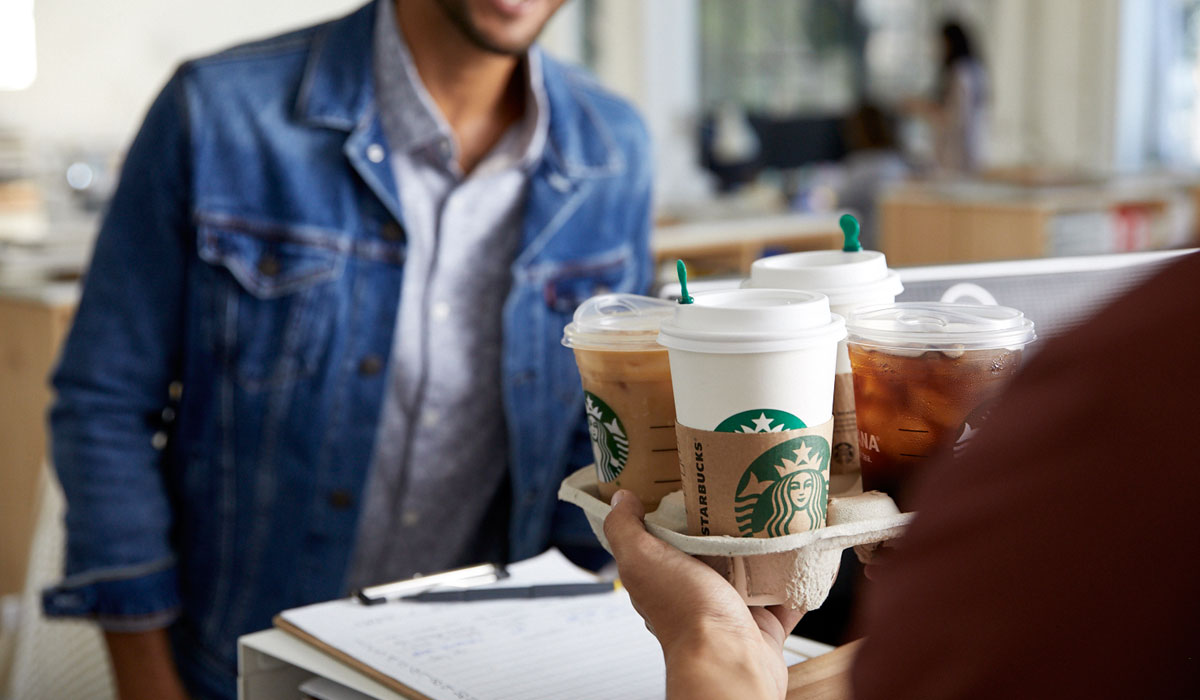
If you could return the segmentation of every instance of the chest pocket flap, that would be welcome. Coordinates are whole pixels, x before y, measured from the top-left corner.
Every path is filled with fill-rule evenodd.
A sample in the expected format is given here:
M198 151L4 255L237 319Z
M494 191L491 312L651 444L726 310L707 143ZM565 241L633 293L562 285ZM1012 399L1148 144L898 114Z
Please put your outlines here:
M226 268L249 293L258 298L269 299L289 294L309 286L337 278L343 270L349 244L334 233L299 227L218 225L202 221L198 228L199 256L207 262Z
M206 309L201 315L200 326L222 367L234 373L241 386L250 391L280 388L312 375L327 359L337 321L339 281L347 266L349 240L334 233L307 228L258 226L199 220L198 229L198 256L216 272L211 285L201 285L197 297Z
M542 293L546 305L554 311L570 314L585 300L595 295L613 292L631 292L635 269L635 259L629 246L622 246L615 249L565 263L545 267L539 270L543 278Z

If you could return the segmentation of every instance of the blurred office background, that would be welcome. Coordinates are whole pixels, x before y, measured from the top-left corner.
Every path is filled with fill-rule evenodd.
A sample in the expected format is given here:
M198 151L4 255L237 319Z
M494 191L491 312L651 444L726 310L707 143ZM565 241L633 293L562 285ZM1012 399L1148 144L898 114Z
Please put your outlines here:
M1200 154L1200 113L1197 109L1198 0L570 0L548 28L542 42L552 53L584 67L641 108L656 141L658 211L666 253L705 243L700 263L714 271L734 271L757 251L717 246L723 237L755 240L768 248L819 246L831 212L850 209L866 215L873 242L904 264L1101 252L1180 245L1192 234L1192 174ZM65 2L61 0L0 0L0 240L11 260L0 264L0 284L34 276L39 265L61 275L77 265L115 178L122 154L154 94L181 61L236 43L336 15L357 6L361 0L298 0L283 4L260 0ZM982 161L973 177L939 177L933 166L933 128L908 107L938 94L938 26L947 17L961 22L974 40L986 74ZM855 152L872 145L897 157L863 187L855 167ZM887 129L883 143L863 143L853 118L865 104Z
M548 51L584 67L640 108L653 133L657 166L656 256L663 262L684 256L699 274L736 276L763 253L837 246L837 215L848 209L864 217L869 239L895 266L1130 252L1196 245L1200 180L1200 0L569 0L542 37ZM365 0L108 0L0 0L0 502L0 689L59 682L43 696L105 696L68 686L73 674L38 672L39 649L72 654L68 636L15 634L36 619L36 584L54 577L62 539L54 534L60 501L43 468L45 377L72 312L93 236L126 148L154 95L181 60L344 13ZM939 90L939 26L947 17L960 21L974 40L986 78L982 160L969 172L948 172L935 166L935 130L914 105L932 100Z

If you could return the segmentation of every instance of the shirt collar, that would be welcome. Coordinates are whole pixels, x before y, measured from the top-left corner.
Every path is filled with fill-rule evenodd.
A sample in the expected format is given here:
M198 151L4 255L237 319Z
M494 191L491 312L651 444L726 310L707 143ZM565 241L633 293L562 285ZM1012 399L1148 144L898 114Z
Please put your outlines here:
M453 162L456 156L453 132L422 82L404 38L398 27L393 0L381 0L378 5L374 34L373 63L376 94L381 123L392 154L412 153L429 148L445 162ZM540 50L534 48L527 52L520 65L525 77L526 104L523 117L509 129L475 171L480 174L515 166L528 170L536 164L544 151L549 128L549 102L546 94Z

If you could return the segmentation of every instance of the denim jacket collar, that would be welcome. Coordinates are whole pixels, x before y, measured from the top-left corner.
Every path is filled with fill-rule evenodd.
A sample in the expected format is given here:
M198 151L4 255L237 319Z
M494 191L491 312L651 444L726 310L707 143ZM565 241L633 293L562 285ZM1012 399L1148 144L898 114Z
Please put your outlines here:
M356 133L359 141L364 140L364 133L380 133L372 72L372 37L377 12L374 2L331 24L315 40L296 102L295 113L302 120L312 125ZM625 171L626 165L610 131L575 90L572 83L581 79L557 62L542 54L543 73L550 107L549 139L543 157L552 170L571 180L616 176ZM386 167L375 174L381 178ZM395 197L382 197L386 203Z

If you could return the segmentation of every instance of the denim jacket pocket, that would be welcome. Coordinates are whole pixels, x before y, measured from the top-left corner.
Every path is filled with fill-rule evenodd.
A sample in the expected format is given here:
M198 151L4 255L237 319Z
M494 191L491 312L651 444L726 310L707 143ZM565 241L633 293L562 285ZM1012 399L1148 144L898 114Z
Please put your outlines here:
M549 389L557 405L546 410L558 420L562 409L578 401L581 391L573 353L561 345L563 329L570 322L577 307L588 298L601 294L634 292L637 276L636 257L629 246L618 247L565 261L548 262L530 269L526 278L533 291L540 293L544 306L529 309L536 316L524 327L541 329L530 338L535 344L528 347L531 351L539 345L549 351L538 351L542 364L539 371L545 372Z
M334 282L339 279L345 268L350 240L333 233L298 227L270 226L227 219L214 221L201 216L197 222L199 257L215 269L209 302L213 318L209 320L211 344L224 365L232 369L240 385L251 392L278 388L313 374L328 343L337 299Z
M580 259L559 264L540 270L545 281L542 288L544 300L548 308L558 313L571 315L582 302L593 296L614 292L627 292L632 290L634 266L633 253L626 245L615 249Z

